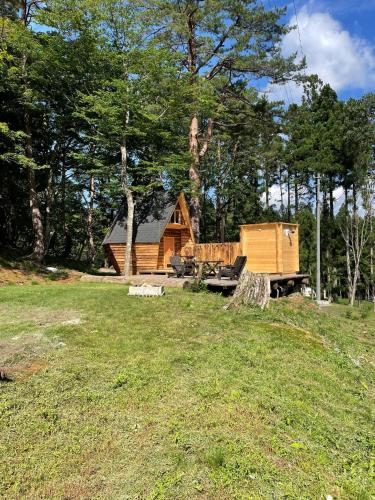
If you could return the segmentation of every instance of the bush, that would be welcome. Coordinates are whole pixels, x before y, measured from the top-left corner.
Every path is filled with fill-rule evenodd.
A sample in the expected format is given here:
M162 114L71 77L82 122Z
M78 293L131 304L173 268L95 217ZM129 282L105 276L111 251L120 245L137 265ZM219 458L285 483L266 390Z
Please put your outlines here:
M360 319L360 315L351 309L348 309L345 314L345 316L347 319L354 320L356 321Z
M201 280L195 279L192 283L188 282L184 285L184 289L188 290L195 293L204 292L208 291L207 290L207 285L203 282L205 281Z
M362 319L366 319L368 318L370 314L370 310L368 309L362 309L360 314L361 318Z
M46 279L53 281L56 281L61 279L65 279L69 277L69 273L63 270L58 270L57 272L53 272L49 273L46 277Z

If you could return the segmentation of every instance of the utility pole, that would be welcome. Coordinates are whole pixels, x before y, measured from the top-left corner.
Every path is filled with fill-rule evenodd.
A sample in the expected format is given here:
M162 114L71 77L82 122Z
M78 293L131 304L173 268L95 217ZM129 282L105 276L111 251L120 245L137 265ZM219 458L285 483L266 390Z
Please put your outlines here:
M319 173L316 177L317 182L316 189L317 193L316 206L316 300L319 301L321 300L321 256L320 233L320 221L321 213L320 190L320 184L321 178Z

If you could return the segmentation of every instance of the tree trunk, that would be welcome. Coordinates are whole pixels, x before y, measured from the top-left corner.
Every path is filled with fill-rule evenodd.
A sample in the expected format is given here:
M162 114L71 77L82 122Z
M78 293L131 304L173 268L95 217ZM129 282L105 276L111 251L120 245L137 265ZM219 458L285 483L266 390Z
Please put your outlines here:
M359 276L359 270L356 265L354 271L353 278L350 293L350 299L349 303L351 307L353 307L355 302L357 285Z
M266 308L269 303L271 290L270 285L270 280L269 275L252 273L247 271L243 271L238 282L236 289L232 298L228 304L224 308L226 309L235 308L242 305L247 306L256 306L262 309Z
M202 199L202 216L203 228L203 232L202 237L204 242L208 241L207 240L207 223L206 214L207 216L206 209L206 188L204 184L203 188Z
M334 176L330 175L329 182L329 198L330 214L330 218L333 219L334 217L334 198L333 193L334 189L333 182L333 177Z
M127 239L125 251L125 258L123 275L128 276L132 273L132 254L133 232L134 208L134 203L133 194L130 188L128 183L127 160L127 149L125 139L123 144L120 148L121 158L121 179L123 191L126 198L127 204Z
M281 212L283 215L284 217L284 207L283 194L284 196L283 189L283 185L282 172L282 168L280 165L279 170L279 178L280 196L281 197L280 204L280 208Z
M89 184L89 202L88 217L87 224L88 246L88 262L92 265L95 259L95 249L93 233L93 210L94 206L95 188L94 176L91 173Z
M374 265L374 240L370 241L370 284L372 296L372 298L374 306L374 312L375 310L375 286ZM370 232L372 239L373 237L373 216L371 216L370 223Z
M265 170L265 190L266 208L268 212L269 208L269 183L270 185L269 172L268 166L266 163Z
M44 236L42 220L36 189L35 174L34 170L31 168L29 168L29 197L33 230L34 236L34 240L33 251L31 257L34 260L39 263L41 263L44 257Z
M298 180L297 175L295 175L294 182L294 188L295 206L295 216L299 215L298 214L299 208L299 201L298 184Z
M223 243L225 242L225 237L226 219L226 212L225 209L222 213L220 223L220 242Z
M61 180L61 207L62 215L61 219L63 231L64 239L64 244L63 257L66 258L70 255L72 247L72 240L70 232L66 220L66 175L65 156L64 152L62 161Z
M46 192L46 206L45 227L45 231L44 235L45 239L45 253L47 255L50 244L52 234L51 227L51 208L53 193L53 189L52 185L53 181L53 173L52 168L49 169L48 178Z
M200 164L198 138L198 119L197 114L193 114L190 122L189 145L189 149L191 156L191 162L189 170L189 177L191 185L191 190L190 211L192 227L196 243L198 243L200 238L200 217L201 213L199 192L200 194L200 175L199 170Z
M44 257L45 250L44 245L44 235L42 218L40 210L36 187L35 170L31 167L28 168L29 180L29 202L31 214L33 233L34 238L33 249L31 256L31 259L39 263L41 263ZM24 114L24 124L26 136L25 156L31 160L33 160L32 134L32 126L30 113L25 103ZM24 86L24 92L27 96L28 88L27 63L28 56L25 52L22 57L22 78ZM23 21L26 25L27 21L27 17L25 7Z
M287 168L287 221L290 222L291 216L291 197L290 178L290 170L288 166Z
M44 233L42 220L37 193L36 186L35 172L33 168L29 168L29 204L30 206L32 223L34 239L33 250L31 258L40 264L44 257L45 248L44 247ZM32 133L30 116L28 110L25 110L25 130L27 135L26 142L26 155L29 159L33 159L32 141L31 134Z
M345 232L346 230L346 236L345 240L346 246L346 264L347 270L348 290L348 294L349 302L351 302L353 285L352 272L351 266L350 249L350 241L349 228L348 223ZM353 298L353 302L354 304L354 300Z

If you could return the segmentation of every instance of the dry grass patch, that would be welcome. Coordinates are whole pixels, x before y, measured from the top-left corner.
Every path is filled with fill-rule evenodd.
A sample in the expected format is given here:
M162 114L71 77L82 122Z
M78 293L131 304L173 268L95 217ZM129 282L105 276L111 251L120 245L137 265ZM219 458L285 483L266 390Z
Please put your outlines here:
M62 309L52 310L46 307L26 307L23 305L5 303L0 305L0 321L2 326L13 325L18 325L22 323L28 323L33 324L39 327L46 327L58 324L79 324L81 320L80 314L76 311L72 309Z

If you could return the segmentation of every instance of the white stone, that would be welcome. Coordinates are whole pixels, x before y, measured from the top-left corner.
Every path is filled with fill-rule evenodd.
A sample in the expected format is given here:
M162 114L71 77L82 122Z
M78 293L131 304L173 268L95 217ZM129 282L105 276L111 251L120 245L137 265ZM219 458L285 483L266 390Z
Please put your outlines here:
M129 290L128 295L133 296L161 296L165 294L164 286L156 286L150 285L144 284L146 285L136 286L129 286Z

